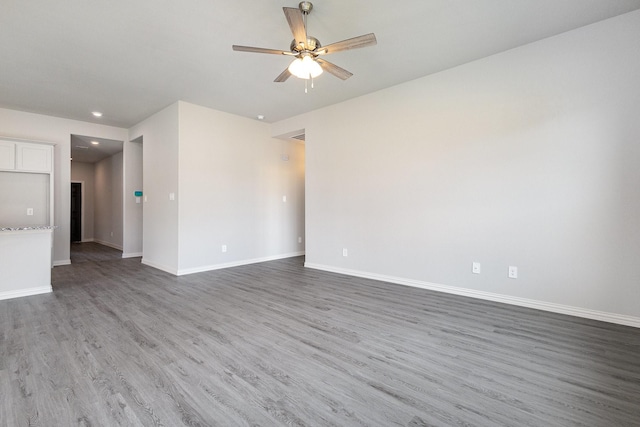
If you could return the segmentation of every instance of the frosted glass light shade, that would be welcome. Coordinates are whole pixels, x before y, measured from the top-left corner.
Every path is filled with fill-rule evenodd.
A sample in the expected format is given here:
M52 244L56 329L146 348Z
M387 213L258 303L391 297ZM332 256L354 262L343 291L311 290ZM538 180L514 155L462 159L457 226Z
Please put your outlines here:
M323 70L321 66L310 56L305 56L302 58L297 58L292 62L288 68L289 72L293 75L299 78L304 79L315 78L322 74Z

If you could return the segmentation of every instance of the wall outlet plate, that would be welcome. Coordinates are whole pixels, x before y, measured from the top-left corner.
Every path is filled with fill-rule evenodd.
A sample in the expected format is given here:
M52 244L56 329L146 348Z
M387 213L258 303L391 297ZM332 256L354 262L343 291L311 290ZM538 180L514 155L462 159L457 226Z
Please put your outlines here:
M508 277L514 279L516 279L518 276L518 268L515 266L509 266L508 271Z
M480 274L481 272L481 264L478 262L473 262L472 267L472 273L476 274Z

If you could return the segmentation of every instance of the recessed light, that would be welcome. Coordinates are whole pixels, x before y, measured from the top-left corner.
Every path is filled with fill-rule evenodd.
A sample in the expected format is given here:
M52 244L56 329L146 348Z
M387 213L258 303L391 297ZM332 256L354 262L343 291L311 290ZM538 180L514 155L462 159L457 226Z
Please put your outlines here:
M96 117L102 117L103 114L101 112L95 111L91 113L93 114L92 115Z
M264 115L258 115L257 118L259 120L264 120Z
M97 141L91 141L91 144L94 145L99 145L99 142Z

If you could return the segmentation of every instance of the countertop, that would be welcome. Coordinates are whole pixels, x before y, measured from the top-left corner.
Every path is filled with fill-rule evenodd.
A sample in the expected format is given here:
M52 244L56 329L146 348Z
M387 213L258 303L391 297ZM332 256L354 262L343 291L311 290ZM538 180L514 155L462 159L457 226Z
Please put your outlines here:
M24 227L4 227L0 228L0 232L21 231L39 231L52 230L58 227L56 226L28 226Z

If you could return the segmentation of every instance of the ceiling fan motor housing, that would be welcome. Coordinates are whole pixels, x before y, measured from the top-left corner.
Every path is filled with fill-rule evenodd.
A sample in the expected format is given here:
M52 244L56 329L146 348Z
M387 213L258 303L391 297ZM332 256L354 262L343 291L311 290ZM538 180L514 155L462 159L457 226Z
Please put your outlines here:
M304 47L298 45L295 39L293 39L290 46L291 51L295 53L299 53L303 51L313 51L321 47L319 40L314 37L308 36L306 44Z

